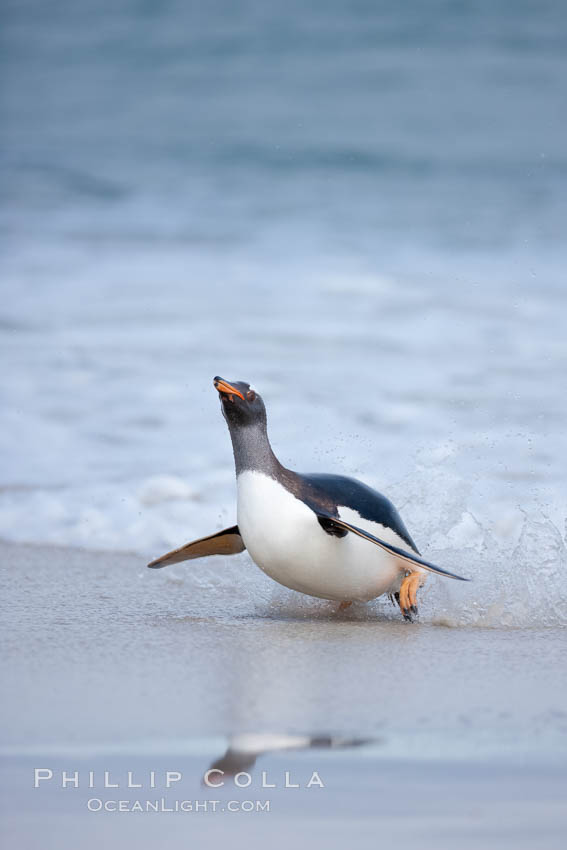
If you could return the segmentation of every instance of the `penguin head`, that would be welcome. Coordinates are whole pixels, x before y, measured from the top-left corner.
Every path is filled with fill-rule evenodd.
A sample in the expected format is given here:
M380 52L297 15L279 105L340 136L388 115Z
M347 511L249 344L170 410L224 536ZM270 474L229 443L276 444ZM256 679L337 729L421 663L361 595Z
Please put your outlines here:
M247 382L237 381L229 381L217 376L212 381L219 394L223 415L229 427L246 427L252 425L266 425L266 410L262 398Z

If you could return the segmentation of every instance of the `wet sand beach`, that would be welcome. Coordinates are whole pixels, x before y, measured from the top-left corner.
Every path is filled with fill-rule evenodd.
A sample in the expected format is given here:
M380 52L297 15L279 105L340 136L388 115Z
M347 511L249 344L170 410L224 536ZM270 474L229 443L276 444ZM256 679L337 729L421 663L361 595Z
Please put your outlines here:
M144 556L4 544L1 553L4 613L2 664L4 691L1 732L4 822L7 838L20 836L19 847L71 847L76 836L86 848L110 838L148 848L158 838L172 847L221 835L230 826L232 847L269 838L274 847L287 846L293 830L306 830L297 846L310 846L314 834L329 847L340 846L354 830L361 846L375 846L377 836L401 846L440 847L465 846L534 847L559 847L567 825L567 678L564 662L567 644L566 629L450 627L432 623L405 624L386 605L362 606L337 616L335 606L288 592L265 581L244 555L230 561L221 557L157 573L145 569ZM271 812L129 813L88 812L87 799L208 799L212 793L201 785L203 773L241 733L268 736L252 768L250 788L226 788L218 799L271 800ZM364 739L355 747L271 750L274 734ZM147 788L150 770L162 777L166 769L182 771L184 783L166 792ZM281 789L285 770L304 786L314 769L320 772L325 788ZM81 788L60 788L60 770L80 771ZM34 767L53 769L55 780L33 789ZM120 790L99 788L104 770L119 778ZM142 777L142 791L124 789L126 771ZM276 790L257 787L264 769ZM84 776L95 770L95 789L86 788Z

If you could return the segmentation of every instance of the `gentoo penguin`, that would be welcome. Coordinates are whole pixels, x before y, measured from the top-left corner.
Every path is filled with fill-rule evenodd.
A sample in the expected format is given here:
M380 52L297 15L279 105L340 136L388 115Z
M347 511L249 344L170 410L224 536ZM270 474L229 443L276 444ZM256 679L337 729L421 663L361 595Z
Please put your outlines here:
M417 590L424 582L428 571L459 580L466 580L423 559L395 507L385 496L353 478L329 474L299 474L283 466L274 454L268 438L266 409L261 396L245 381L230 382L216 376L213 383L220 396L222 411L232 439L237 481L237 525L187 544L152 561L148 566L156 569L181 561L218 554L234 554L246 550L263 572L284 586L309 595L340 602L340 611L356 601L368 601L385 594L396 600L405 619L411 621L417 613Z

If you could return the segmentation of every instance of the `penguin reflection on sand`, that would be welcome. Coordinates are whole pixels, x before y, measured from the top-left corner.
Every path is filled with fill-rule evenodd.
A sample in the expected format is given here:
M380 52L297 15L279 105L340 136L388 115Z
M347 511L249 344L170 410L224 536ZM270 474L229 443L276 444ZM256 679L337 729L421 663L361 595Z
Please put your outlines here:
M234 776L241 772L251 770L255 765L258 758L268 753L274 753L286 751L299 751L309 749L335 750L359 747L375 743L374 739L351 738L323 735L305 735L265 734L239 734L230 738L228 747L223 755L212 762L207 773L215 773L215 776L208 776L208 782L204 783L214 787L221 781L220 773L224 776Z
M393 504L383 495L353 478L329 474L299 474L284 467L275 456L268 439L266 410L262 398L247 382L229 382L216 376L213 383L220 396L222 411L232 439L237 479L237 525L187 544L152 561L148 566L158 568L186 560L218 554L227 555L246 550L263 572L285 587L316 597L338 601L342 611L355 601L365 602L385 594L396 600L405 619L412 620L417 613L417 592L429 572L461 580L466 580L423 559Z

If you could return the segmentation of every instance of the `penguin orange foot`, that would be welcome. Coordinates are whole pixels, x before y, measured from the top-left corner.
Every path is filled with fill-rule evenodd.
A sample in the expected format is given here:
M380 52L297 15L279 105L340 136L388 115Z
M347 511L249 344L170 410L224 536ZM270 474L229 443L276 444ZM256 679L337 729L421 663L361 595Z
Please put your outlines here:
M414 571L406 575L401 584L399 593L395 595L405 620L412 621L414 615L418 615L417 600L417 591L424 582L425 578L421 572Z

